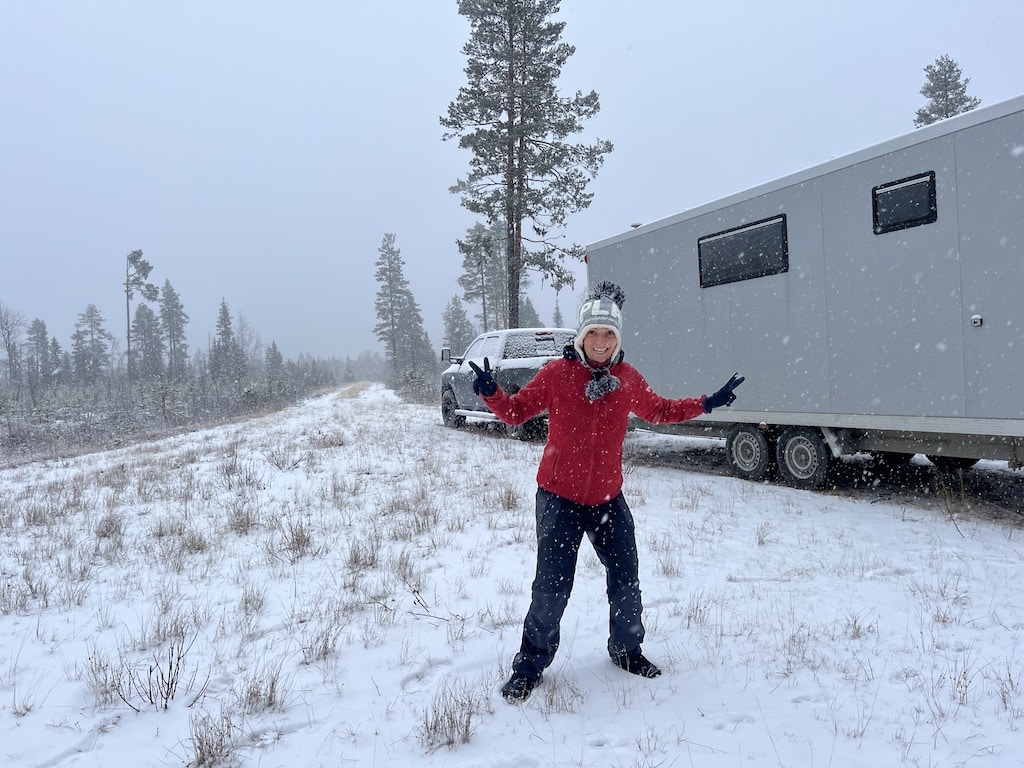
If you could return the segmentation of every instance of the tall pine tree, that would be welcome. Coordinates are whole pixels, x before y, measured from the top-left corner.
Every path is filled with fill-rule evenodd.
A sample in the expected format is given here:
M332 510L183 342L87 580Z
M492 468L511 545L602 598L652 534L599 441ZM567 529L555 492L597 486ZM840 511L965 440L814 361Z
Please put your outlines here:
M105 329L103 316L94 304L89 304L84 312L79 315L72 338L72 348L71 355L74 367L74 376L77 383L89 387L97 385L109 370L110 363L112 335Z
M458 283L463 290L462 299L468 302L480 304L480 311L476 316L484 333L505 327L507 319L507 264L505 258L505 242L498 226L488 228L478 222L467 233L465 238L457 241L457 246L463 255L462 270Z
M71 354L63 350L56 336L52 336L50 343L50 360L53 366L53 383L56 385L65 385L72 381L74 373L74 366Z
M555 304L554 306L552 322L554 327L563 327L563 317L558 298L556 297Z
M273 402L284 398L287 392L287 378L285 370L283 356L273 340L265 353L266 387L268 396Z
M507 272L506 244L497 227L487 228L478 223L469 230L465 239L456 242L463 255L462 272L457 281L463 289L463 300L474 303L479 301L480 311L475 317L480 323L483 332L506 328L508 319ZM519 282L520 298L518 327L534 327L540 324L527 294L527 290L532 282L529 272L524 270Z
M160 307L159 312L165 340L167 357L166 368L168 376L172 381L183 382L187 377L189 356L185 329L189 321L179 297L169 280L166 280L160 292Z
M223 298L218 311L215 335L209 353L209 368L211 380L229 389L233 387L237 392L241 392L245 375L245 355L241 344L235 331L228 304Z
M459 13L470 21L470 36L462 51L467 56L466 83L441 119L446 139L459 138L459 146L472 152L468 175L451 188L467 209L502 227L506 262L507 327L518 327L522 276L525 269L534 268L557 289L572 282L572 273L562 264L566 257L582 258L582 246L561 244L567 215L588 208L593 195L586 190L613 145L604 139L589 145L567 141L583 130L582 122L600 112L597 92L560 96L555 85L562 68L576 49L560 40L565 23L550 20L559 10L558 0L458 0Z
M476 331L468 317L461 301L457 296L453 296L443 312L443 330L445 344L457 355L461 355L467 348L476 335Z
M161 378L164 372L164 333L157 315L145 303L137 305L129 336L134 345L131 355L131 364L134 368L137 381L143 381Z
M422 313L412 293L404 274L404 264L394 233L386 233L378 250L375 275L379 287L375 299L376 323L373 330L379 341L384 344L389 374L389 385L406 394L413 390L418 397L421 389L434 383L429 381L437 371L433 352L423 325Z
M133 378L133 364L131 322L131 302L137 290L144 301L155 301L158 297L158 289L154 284L147 282L152 267L148 261L144 259L142 250L134 250L127 254L124 288L125 294L125 325L127 341L127 372L129 399L131 395L131 386Z
M543 324L529 296L525 292L521 295L520 302L520 315L521 327L542 327Z
M917 110L914 122L915 127L921 127L974 109L980 105L980 99L967 95L967 87L971 79L963 77L959 66L950 56L943 54L932 64L925 67L926 81L919 92L929 100L927 105Z
M27 337L26 371L31 403L34 407L40 393L50 388L53 383L54 368L60 361L51 359L48 331L45 322L41 319L37 318L32 320L29 326Z
M20 343L21 334L25 326L25 319L20 313L5 305L0 300L0 344L3 348L4 354L4 359L0 364L0 372L6 368L7 376L7 381L14 391L17 399L17 391L21 384Z

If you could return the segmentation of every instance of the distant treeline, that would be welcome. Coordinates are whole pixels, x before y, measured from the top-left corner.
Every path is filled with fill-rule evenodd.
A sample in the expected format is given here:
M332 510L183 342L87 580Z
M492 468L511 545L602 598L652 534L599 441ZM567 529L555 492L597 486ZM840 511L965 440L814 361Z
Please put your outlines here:
M0 463L6 464L30 458L51 458L87 451L289 405L309 395L348 382L363 380L382 381L386 373L382 355L368 352L355 357L320 359L304 355L286 361L274 341L265 346L241 317L233 320L226 301L221 303L216 328L208 348L190 353L183 333L189 320L170 282L144 294L155 306L139 301L129 324L128 343L123 353L96 306L91 304L78 317L68 350L49 332L43 319L25 320L25 316L0 302ZM126 280L126 308L130 308L133 295Z

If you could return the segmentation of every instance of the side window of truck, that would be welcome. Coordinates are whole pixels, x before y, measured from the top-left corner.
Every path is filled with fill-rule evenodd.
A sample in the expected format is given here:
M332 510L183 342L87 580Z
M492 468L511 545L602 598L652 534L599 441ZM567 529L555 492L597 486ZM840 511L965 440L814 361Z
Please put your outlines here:
M501 337L497 335L490 335L481 340L481 344L474 357L486 357L490 358L492 362L496 362L500 354L501 348Z
M931 171L875 186L872 191L873 231L877 235L917 226L933 223L937 220L936 185L935 171Z
M464 356L464 361L472 360L479 361L484 357L497 358L497 354L500 350L499 338L496 334L476 339L467 350Z
M700 278L700 286L704 288L788 272L788 241L785 214L698 238L698 251Z

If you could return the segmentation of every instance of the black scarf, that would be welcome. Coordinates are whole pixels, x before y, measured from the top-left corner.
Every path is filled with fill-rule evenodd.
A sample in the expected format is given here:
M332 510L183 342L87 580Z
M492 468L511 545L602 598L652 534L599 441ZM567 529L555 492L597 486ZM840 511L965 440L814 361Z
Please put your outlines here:
M593 366L586 358L579 355L571 343L563 349L563 355L566 359L580 361L590 372L591 378L587 381L585 391L589 400L593 402L620 388L620 380L609 371L611 367L624 359L624 353L620 350L614 359L604 365L597 367Z
M596 368L591 365L588 360L583 362L591 371L591 378L586 384L585 392L589 400L593 402L619 389L620 385L620 380L615 376L610 373L611 362Z

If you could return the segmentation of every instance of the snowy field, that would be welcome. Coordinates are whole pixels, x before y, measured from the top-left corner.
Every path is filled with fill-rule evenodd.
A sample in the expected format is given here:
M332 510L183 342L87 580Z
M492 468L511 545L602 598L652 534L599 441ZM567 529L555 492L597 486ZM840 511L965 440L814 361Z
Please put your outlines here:
M476 768L734 766L964 766L990 768L1024 765L1024 518L945 483L923 462L916 469L928 491L801 491L643 459L653 446L671 454L670 438L635 432L627 440L626 494L636 517L648 635L644 650L666 673L655 681L633 677L612 666L606 655L607 608L601 567L585 542L563 629L563 645L544 683L522 707L508 706L497 693L516 650L532 577L534 476L541 445L498 438L484 429L446 430L437 407L404 405L378 386L356 386L275 415L106 453L0 470L0 764L9 767L240 765L253 766L462 766ZM976 470L1015 475L1004 464Z

